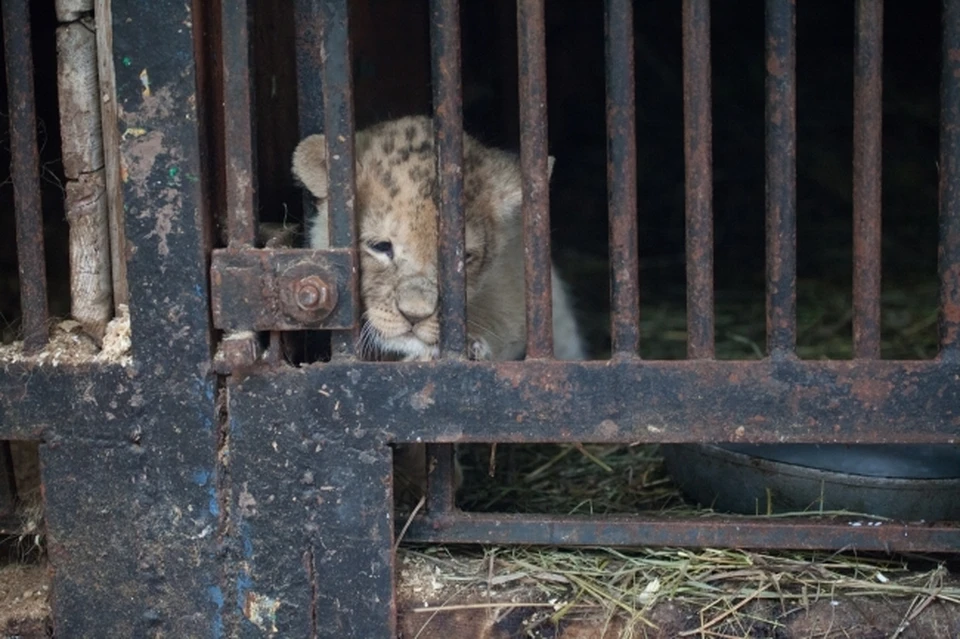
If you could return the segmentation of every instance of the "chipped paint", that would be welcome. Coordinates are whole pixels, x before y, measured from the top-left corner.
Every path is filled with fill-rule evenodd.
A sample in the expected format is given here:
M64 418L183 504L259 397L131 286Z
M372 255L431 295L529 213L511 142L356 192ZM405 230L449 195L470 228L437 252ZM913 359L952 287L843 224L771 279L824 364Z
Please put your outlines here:
M276 625L276 614L281 605L279 600L250 591L246 593L246 597L243 612L244 616L261 630L273 634L278 632Z
M142 96L145 98L151 97L151 92L149 75L147 69L143 69L139 74L139 78L143 88Z

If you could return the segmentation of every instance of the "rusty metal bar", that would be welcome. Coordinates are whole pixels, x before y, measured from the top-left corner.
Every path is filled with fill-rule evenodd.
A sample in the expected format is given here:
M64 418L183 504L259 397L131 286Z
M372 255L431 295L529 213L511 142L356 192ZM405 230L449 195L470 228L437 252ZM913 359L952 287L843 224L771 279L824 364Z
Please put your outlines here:
M224 139L226 163L226 200L229 242L230 246L253 246L257 236L256 163L255 155L252 75L253 61L250 32L252 0L241 0L237 2L223 2L221 7L222 31L222 57L224 104Z
M712 159L710 0L684 0L682 12L683 30L683 48L685 185L687 300L687 352L690 359L713 358L715 353L713 214Z
M960 353L960 0L949 0L944 3L942 55L939 179L940 213L939 268L941 289L940 298L941 311L940 332L941 357L957 358Z
M629 359L575 363L549 360L463 363L451 361L391 364L388 371L378 362L351 362L310 368L261 372L243 379L239 388L271 404L278 414L287 408L311 415L355 415L389 435L390 443L539 442L655 443L722 442L761 443L955 443L960 437L960 384L960 361L926 361L850 360L812 361L787 358L752 361L641 361ZM384 396L384 378L402 384L402 391Z
M611 286L611 330L612 350L613 356L637 356L639 347L639 276L637 210L635 68L633 21L633 9L631 0L607 0L605 15L607 98L608 197Z
M523 233L525 254L527 359L549 358L553 356L551 270L545 266L551 264L549 201L549 172L547 122L546 49L544 0L519 0L517 6L521 151Z
M455 510L455 451L453 445L444 444L426 446L427 472L427 510L433 515L440 513L449 513Z
M796 79L795 18L796 6L794 0L766 0L766 208L767 345L768 355L779 358L795 353L796 337Z
M39 154L36 135L36 118L29 0L5 0L2 4L2 13L8 95L10 141L11 145L11 176L13 184L17 235L17 246L24 342L24 350L29 353L41 350L48 341L48 312L42 212L39 182Z
M321 10L322 0L294 0L295 16L298 113L300 136L303 137L323 131L324 117L323 79L322 72L323 49L321 31Z
M463 358L467 349L465 255L465 218L463 206L463 126L460 17L458 0L431 0L431 16L430 33L432 68L434 127L438 197L438 215L437 276L439 291L440 351L443 358ZM453 479L455 450L452 445L427 445L427 508L434 512L451 512L454 507L454 490Z
M737 547L795 549L822 549L853 548L860 551L903 552L937 551L960 552L960 527L953 525L916 525L888 522L877 525L866 525L870 519L852 517L829 520L802 519L790 520L752 519L744 517L686 517L668 518L661 516L606 516L601 520L572 516L465 513L457 512L436 517L430 516L417 519L406 532L405 539L409 541L444 543L522 544L580 546L636 546Z
M431 0L431 42L434 124L438 189L438 271L437 276L439 288L440 351L443 357L463 357L466 352L467 333L466 326L465 235L465 220L463 206L463 128L459 0Z
M882 159L882 59L883 3L878 0L858 0L856 4L854 95L853 252L854 256L853 283L853 353L856 358L880 358L881 309L880 305L881 283L881 181Z
M349 0L325 0L321 5L323 119L329 162L329 235L332 248L354 248L356 241L354 133L353 95L348 10ZM331 358L354 357L359 335L356 311L353 312L354 328L334 334L331 339ZM350 299L359 299L358 281L354 279L348 293ZM358 267L355 250L352 254L354 273Z

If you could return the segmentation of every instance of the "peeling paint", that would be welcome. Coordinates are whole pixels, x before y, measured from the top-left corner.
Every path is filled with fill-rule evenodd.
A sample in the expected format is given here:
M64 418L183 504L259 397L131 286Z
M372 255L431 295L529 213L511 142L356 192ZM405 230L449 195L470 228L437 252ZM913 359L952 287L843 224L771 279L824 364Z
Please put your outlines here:
M280 601L251 591L247 593L243 611L245 617L260 629L273 635L278 632L276 625L276 613L280 606Z

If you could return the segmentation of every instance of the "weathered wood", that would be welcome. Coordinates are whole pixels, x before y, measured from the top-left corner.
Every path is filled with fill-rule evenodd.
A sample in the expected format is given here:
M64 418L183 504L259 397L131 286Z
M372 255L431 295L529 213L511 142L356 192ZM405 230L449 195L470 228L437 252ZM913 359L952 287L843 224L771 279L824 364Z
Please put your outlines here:
M105 198L102 133L95 30L93 20L88 17L57 28L59 102L64 173L67 179L65 209L70 228L71 314L87 332L98 339L102 338L106 324L113 315L109 231Z
M82 173L76 181L68 181L66 185L66 199L67 217L70 227L70 256L72 315L83 326L85 331L99 340L103 337L107 323L113 316L110 264L109 237L106 226L107 215L103 169L90 173Z
M90 13L93 9L93 0L56 0L55 5L56 15L59 22L66 23L75 21Z
M116 82L113 55L113 33L111 0L95 0L94 14L95 18L99 84L100 88L104 171L105 175L105 197L109 226L111 266L114 305L118 313L120 305L129 305L127 277L121 177L120 170L120 138L116 97Z

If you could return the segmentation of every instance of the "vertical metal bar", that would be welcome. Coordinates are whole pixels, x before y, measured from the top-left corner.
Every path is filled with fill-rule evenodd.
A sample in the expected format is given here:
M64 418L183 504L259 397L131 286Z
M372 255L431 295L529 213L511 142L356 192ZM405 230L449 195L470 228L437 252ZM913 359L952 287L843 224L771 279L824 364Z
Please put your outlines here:
M236 2L221 2L223 98L224 126L225 183L228 241L231 247L254 246L257 240L258 213L256 181L257 177L254 131L254 102L252 82L253 60L251 39L252 0L240 0ZM243 339L250 343L240 352L255 356L260 350L257 335L244 331L242 335L227 335L234 339ZM271 343L267 353L271 364L276 366L280 362L279 333L270 333ZM249 365L255 363L251 360L244 362Z
M637 356L639 344L639 276L638 253L635 105L635 64L632 2L628 0L607 0L605 18L606 71L607 83L607 155L609 232L611 285L611 328L612 352L614 356Z
M440 335L440 350L443 357L463 357L466 351L466 298L463 193L463 137L460 21L458 0L431 0L431 43L434 121L438 186L438 267Z
M322 0L295 0L294 5L295 17L297 68L298 113L301 137L323 131L324 109L322 67L323 51L320 26L321 22L321 8Z
M940 337L941 357L956 358L960 353L960 0L948 0L944 3L943 18L942 66L941 87L939 206L940 232L938 256L941 292L940 297Z
M433 93L434 127L438 189L438 282L439 288L440 348L442 357L463 357L466 351L465 223L463 204L463 138L460 21L459 0L431 0L431 46ZM454 509L453 461L455 453L453 444L426 446L427 476L427 508L432 512L450 512Z
M255 148L253 124L252 51L250 39L251 5L253 0L241 0L237 2L223 2L221 6L222 30L222 58L224 97L224 140L226 163L226 199L229 241L230 246L251 246L255 243L257 234L257 218Z
M13 184L17 235L17 248L25 351L29 353L41 350L47 342L48 313L42 212L39 185L39 154L36 135L36 124L29 0L5 0L2 4L3 33L6 66L11 147L11 175Z
M448 513L455 509L455 463L454 458L455 452L453 444L441 444L437 445L427 445L427 509L431 514Z
M348 12L349 0L327 0L321 4L323 120L329 160L329 235L332 248L354 248L356 243L354 131L353 95ZM332 359L355 356L359 328L355 316L354 329L338 332L332 336ZM359 299L359 291L355 285L354 290L349 292L351 299ZM354 272L358 270L357 257L353 252Z
M713 358L715 353L713 213L712 154L710 0L684 0L682 12L683 32L683 47L685 188L687 300L687 352L690 359Z
M523 231L525 255L527 359L549 358L553 356L551 271L549 200L549 176L547 119L546 52L544 0L518 0L517 6L521 151Z
M795 0L766 0L766 206L767 348L769 356L778 357L793 355L796 342L796 99Z
M858 0L856 4L854 95L853 253L854 257L853 282L853 330L854 358L880 358L881 230L882 119L882 58L883 0Z

